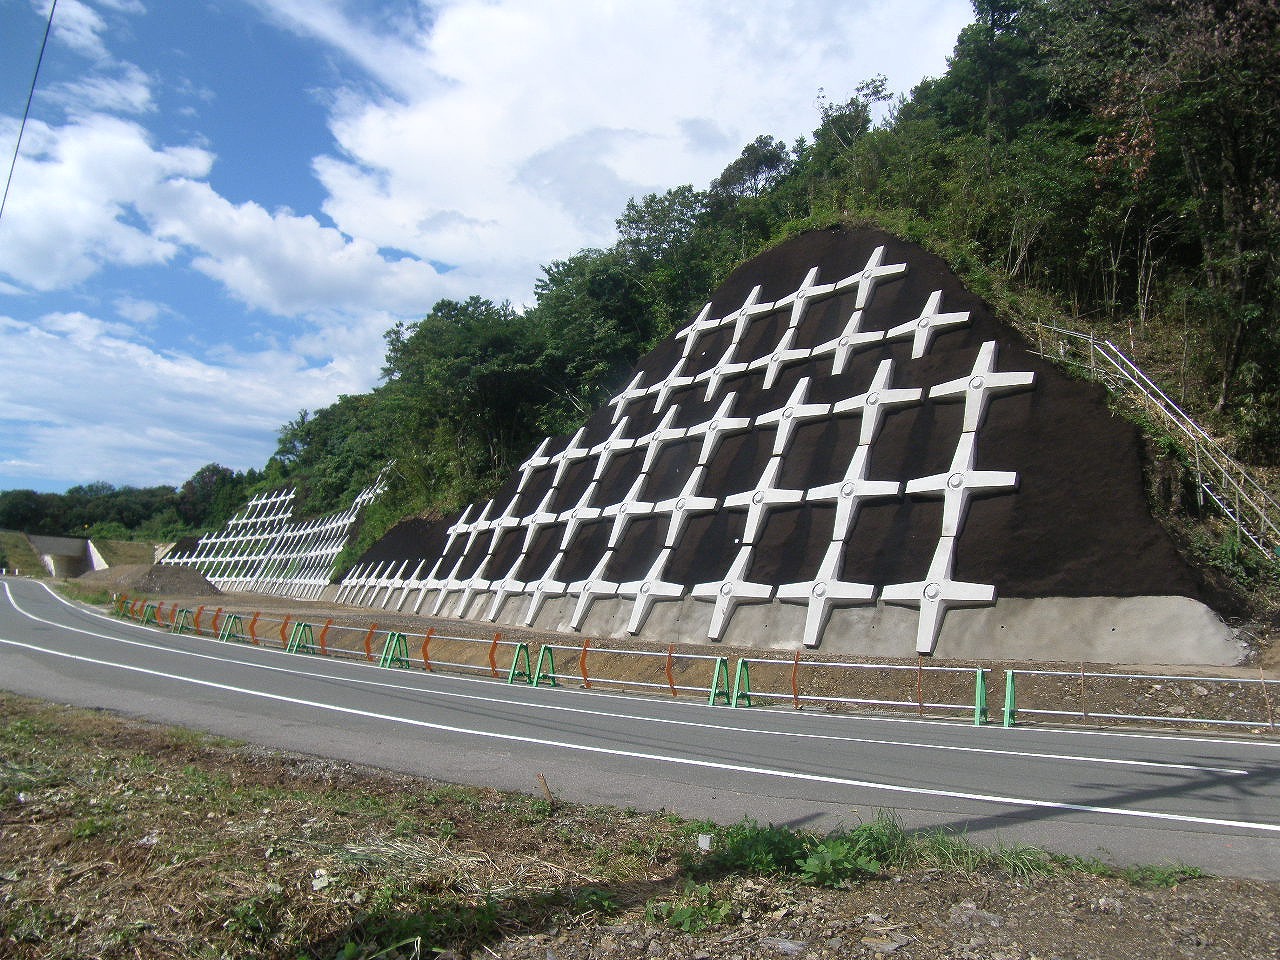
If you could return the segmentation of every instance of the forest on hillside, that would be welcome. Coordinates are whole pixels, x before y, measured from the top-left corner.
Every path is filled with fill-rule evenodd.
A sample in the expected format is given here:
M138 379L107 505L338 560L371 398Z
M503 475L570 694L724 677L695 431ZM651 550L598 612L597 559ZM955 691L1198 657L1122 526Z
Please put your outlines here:
M945 74L896 97L882 78L831 78L842 92L817 91L818 117L813 136L788 144L762 133L704 189L686 185L631 200L617 218L618 240L609 249L587 249L543 267L532 306L522 311L477 295L435 303L422 319L390 329L380 385L282 425L277 451L260 471L237 472L210 463L179 488L76 487L65 494L0 493L0 529L162 538L222 524L249 494L286 484L299 488L299 511L310 516L342 509L393 458L390 490L369 512L364 542L406 514L443 514L492 491L544 436L570 432L623 384L636 360L694 314L732 268L788 235L837 223L879 226L938 253L1007 320L1054 322L1107 336L1123 346L1243 461L1273 466L1280 457L1280 10L1273 0L974 0L975 21L960 33Z

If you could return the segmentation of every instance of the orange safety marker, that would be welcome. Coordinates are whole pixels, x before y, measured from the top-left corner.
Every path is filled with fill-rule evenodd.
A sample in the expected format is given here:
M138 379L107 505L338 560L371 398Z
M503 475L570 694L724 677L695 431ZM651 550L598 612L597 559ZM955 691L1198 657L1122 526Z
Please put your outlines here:
M258 645L259 643L256 633L256 625L260 617L260 612L255 612L249 625L249 632L251 641L254 645Z
M176 626L179 607L177 603L174 603L171 609L170 620L170 624L171 628Z
M585 689L591 689L591 683L588 677L586 665L586 657L589 646L589 639L584 639L579 659L579 667Z
M424 637L421 646L421 655L426 672L434 672L430 663L429 656L429 642L434 633L434 628L429 628Z
M282 622L279 633L282 647L287 647L288 641L286 637L291 618L291 615L287 614Z
M223 608L218 607L215 612L212 623L211 630L214 635L218 634L219 622Z
M492 676L497 679L499 675L496 664L496 654L498 645L501 637L501 633L495 633L489 651L488 659Z
M673 677L673 658L674 644L670 644L667 653L665 671L667 680L673 697L677 696L677 692Z
M796 649L794 657L792 673L791 674L791 685L794 707L797 711L802 708L799 696L798 685L798 670L800 659L800 651Z
M193 629L196 634L200 634L201 631L200 626L200 622L202 614L206 606L200 605L197 610L194 619Z
M367 661L373 661L372 646L372 638L377 629L377 623L373 622L370 626L364 638L364 648Z
M155 618L156 616L157 623L163 623L162 613L164 605L161 601L154 612Z
M320 650L322 655L327 655L327 648L326 644L327 634L333 622L333 618L328 618L325 623L321 631L319 639Z
M137 606L142 601L134 601L130 603L129 611L129 615L131 619L137 619Z

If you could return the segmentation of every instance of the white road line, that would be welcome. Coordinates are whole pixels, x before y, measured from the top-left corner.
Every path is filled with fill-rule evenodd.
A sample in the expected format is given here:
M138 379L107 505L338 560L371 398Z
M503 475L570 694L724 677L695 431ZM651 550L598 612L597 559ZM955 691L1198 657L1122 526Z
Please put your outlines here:
M946 799L1086 813L1090 814L1259 831L1280 834L1280 825L1101 806L899 785L770 768L611 748L504 733L485 731L346 707L203 680L52 650L0 637L0 644L43 654L232 693L330 712L445 732L502 741L681 766L688 766L775 778Z
M22 609L6 586L6 593L12 607L20 614L34 621L106 640L157 651L315 679L329 679L383 689L430 694L430 696L581 715L594 716L723 732L879 746L897 746L915 749L1083 763L1203 772L1235 776L1247 776L1250 772L1243 769L1151 761L936 744L913 741L841 736L794 731L786 731L653 717L510 699L499 696L482 696L365 679L275 666L181 650L166 646L121 638L56 623Z

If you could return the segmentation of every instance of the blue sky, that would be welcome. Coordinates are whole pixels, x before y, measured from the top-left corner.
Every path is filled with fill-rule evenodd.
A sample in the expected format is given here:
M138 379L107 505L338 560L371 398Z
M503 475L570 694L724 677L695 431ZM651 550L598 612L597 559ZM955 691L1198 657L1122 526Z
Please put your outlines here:
M688 183L703 187L762 132L791 141L816 127L818 89L837 101L877 72L904 94L923 76L938 75L972 9L966 0L782 2L513 0L60 0L0 230L0 488L55 491L97 480L130 485L179 484L208 461L243 470L266 462L281 423L377 383L387 327L425 314L437 299L472 295L528 303L540 265L613 240L614 221L628 198ZM0 155L7 170L50 5L49 0L0 0Z

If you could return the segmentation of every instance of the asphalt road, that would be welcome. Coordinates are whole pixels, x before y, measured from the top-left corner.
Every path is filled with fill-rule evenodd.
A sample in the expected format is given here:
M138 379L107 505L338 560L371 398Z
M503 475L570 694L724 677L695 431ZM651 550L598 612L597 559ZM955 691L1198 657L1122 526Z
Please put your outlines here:
M564 800L670 811L727 822L747 816L766 822L828 830L893 810L905 826L956 830L983 844L1022 842L1119 863L1184 862L1221 875L1280 880L1280 743L1247 739L1037 728L975 727L958 723L838 716L780 709L710 707L703 703L521 685L296 654L143 628L66 601L35 580L0 580L0 686L13 692L204 730L264 745L387 768L442 780L534 792L539 772Z

